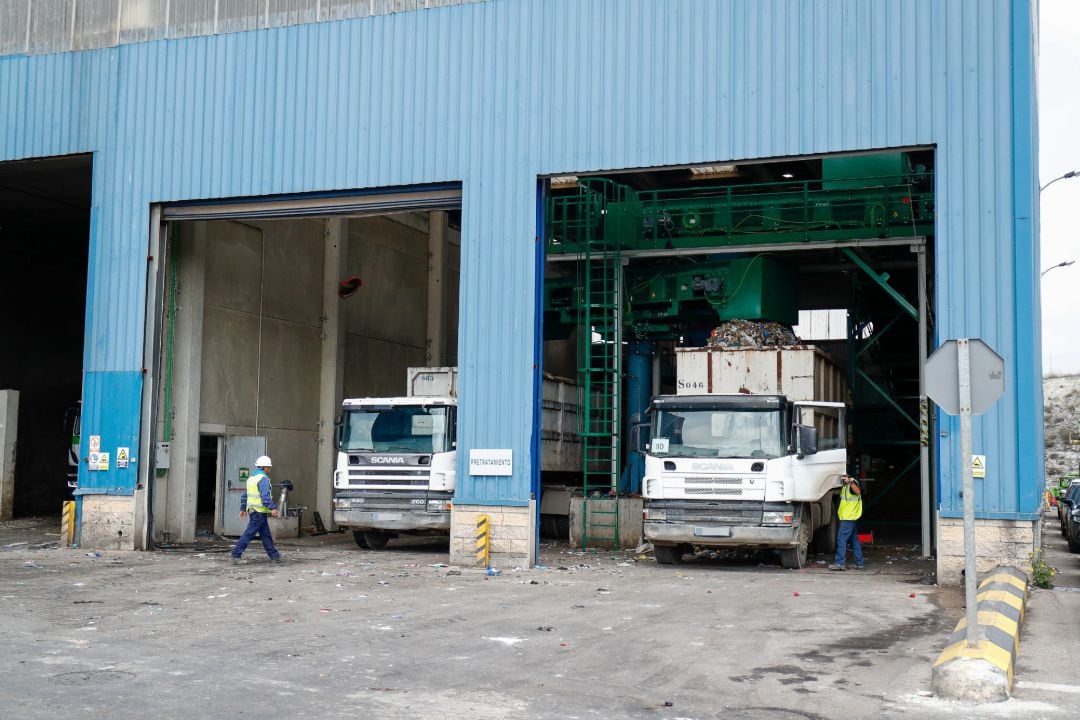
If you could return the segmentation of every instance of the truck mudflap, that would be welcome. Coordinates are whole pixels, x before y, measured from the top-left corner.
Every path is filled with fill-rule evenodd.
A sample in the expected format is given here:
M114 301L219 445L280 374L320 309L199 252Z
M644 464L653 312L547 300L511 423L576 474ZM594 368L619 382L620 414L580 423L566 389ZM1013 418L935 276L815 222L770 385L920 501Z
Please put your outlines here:
M786 526L710 525L697 525L690 523L663 521L644 521L644 536L646 540L655 544L668 545L687 544L708 547L770 547L779 548L794 547L799 544L798 525Z
M334 520L339 526L355 530L393 532L412 532L448 533L450 529L450 512L401 511L387 510L371 511L352 509L347 510L337 509L334 513Z

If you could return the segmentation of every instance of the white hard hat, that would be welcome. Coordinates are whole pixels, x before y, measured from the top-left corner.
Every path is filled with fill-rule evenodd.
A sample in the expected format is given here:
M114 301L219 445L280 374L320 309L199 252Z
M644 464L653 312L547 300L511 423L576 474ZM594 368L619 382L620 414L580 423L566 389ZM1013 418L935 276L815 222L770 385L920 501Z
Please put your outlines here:
M263 455L258 457L254 464L257 467L272 467L272 462L270 457Z

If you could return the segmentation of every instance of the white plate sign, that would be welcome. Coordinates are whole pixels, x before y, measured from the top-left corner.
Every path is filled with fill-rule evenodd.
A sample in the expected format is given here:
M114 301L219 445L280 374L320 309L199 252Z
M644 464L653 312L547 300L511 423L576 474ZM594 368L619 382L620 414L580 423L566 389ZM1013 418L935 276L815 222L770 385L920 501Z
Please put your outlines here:
M512 449L470 449L469 454L469 474L476 476L512 476L513 470Z

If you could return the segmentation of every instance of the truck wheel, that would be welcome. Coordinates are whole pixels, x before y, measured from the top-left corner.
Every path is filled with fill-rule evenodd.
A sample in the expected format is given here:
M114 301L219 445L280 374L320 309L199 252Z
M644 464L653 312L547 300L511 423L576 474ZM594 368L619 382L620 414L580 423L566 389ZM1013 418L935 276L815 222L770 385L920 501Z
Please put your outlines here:
M361 549L371 549L366 540L362 531L353 531L353 536L356 543Z
M780 558L782 567L789 569L802 569L807 565L808 547L811 537L810 525L806 522L800 522L798 533L798 546L786 549L780 551Z
M829 522L818 529L814 535L813 544L815 553L822 554L833 554L836 550L836 542L838 531L838 517L835 509L831 504L829 505L830 517Z
M681 563L683 555L683 548L680 544L676 546L655 546L654 549L656 561L660 564L668 565Z
M376 550L384 549L390 537L389 533L377 531L366 531L362 533L369 549Z
M1071 537L1067 537L1068 550L1072 553L1080 553L1080 542L1078 542Z

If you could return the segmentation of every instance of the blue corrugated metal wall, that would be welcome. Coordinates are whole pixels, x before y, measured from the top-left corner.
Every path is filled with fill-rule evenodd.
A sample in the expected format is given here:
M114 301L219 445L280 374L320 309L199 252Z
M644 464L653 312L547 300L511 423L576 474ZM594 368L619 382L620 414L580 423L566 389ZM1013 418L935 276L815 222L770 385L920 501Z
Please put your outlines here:
M522 502L529 496L536 305L536 175L936 144L939 194L935 294L938 337L980 336L1008 360L1007 394L991 413L976 421L975 450L987 454L990 470L976 502L982 512L998 516L1034 515L1042 474L1036 276L1032 3L1028 0L669 0L505 0L380 17L46 56L0 58L0 160L93 151L95 155L87 324L85 432L137 425L149 206L152 202L456 181L464 186L460 350L462 409L459 447L511 447L516 457L514 478L464 478L460 501ZM941 424L941 509L946 515L959 511L959 441L948 417ZM134 487L134 479L112 478L115 470L94 478L100 486Z

